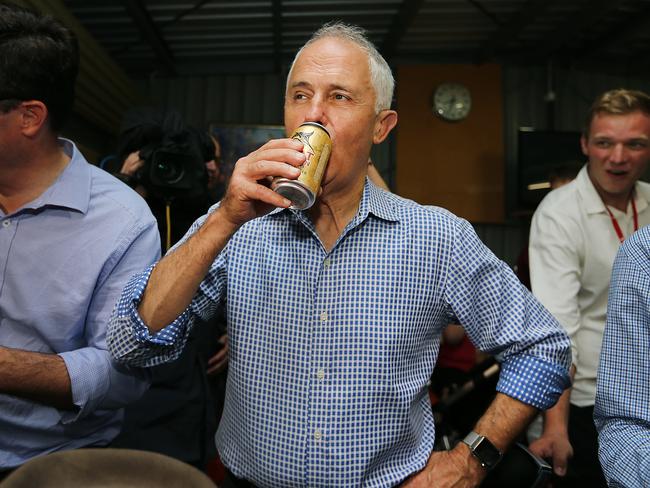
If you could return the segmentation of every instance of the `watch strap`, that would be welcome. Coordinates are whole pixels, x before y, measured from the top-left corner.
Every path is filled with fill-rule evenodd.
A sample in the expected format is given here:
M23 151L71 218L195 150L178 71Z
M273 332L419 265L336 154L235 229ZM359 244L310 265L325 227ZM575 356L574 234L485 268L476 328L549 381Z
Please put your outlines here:
M469 448L472 453L478 460L483 468L487 469L491 469L498 463L502 456L502 452L491 443L488 438L473 431L471 431L464 437L463 441Z

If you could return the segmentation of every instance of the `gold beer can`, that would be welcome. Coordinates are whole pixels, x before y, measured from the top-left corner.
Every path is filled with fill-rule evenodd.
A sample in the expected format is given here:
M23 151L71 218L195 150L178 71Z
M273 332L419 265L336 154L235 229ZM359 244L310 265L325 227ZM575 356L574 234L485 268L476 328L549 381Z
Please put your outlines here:
M331 152L331 139L329 133L321 124L314 122L306 122L296 128L291 137L303 143L303 152L306 158L302 166L300 176L295 180L279 177L273 180L271 188L278 193L292 202L291 208L301 210L311 207L314 203L320 187L320 183L328 162Z

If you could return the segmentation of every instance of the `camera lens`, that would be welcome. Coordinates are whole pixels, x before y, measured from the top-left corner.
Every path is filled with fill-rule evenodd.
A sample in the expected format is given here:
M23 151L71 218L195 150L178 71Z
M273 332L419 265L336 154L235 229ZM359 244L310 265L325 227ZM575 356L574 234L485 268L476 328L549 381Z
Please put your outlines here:
M179 181L183 178L184 172L183 167L177 162L173 161L161 160L156 163L156 169L157 175L161 181L167 184L171 184L175 183Z

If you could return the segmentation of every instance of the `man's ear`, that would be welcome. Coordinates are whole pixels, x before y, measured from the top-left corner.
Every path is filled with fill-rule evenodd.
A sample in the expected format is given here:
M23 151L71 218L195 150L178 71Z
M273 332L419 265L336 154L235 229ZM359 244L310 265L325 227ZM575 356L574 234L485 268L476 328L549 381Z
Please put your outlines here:
M588 145L588 141L585 135L582 135L580 139L581 149L583 154L588 157L589 155Z
M48 110L46 106L43 102L36 100L29 100L27 101L23 101L19 107L21 118L21 129L23 134L28 137L33 137L37 135L47 123L48 114Z
M373 136L373 143L378 144L384 141L392 129L396 126L398 118L397 112L393 110L383 110L378 114L376 118Z

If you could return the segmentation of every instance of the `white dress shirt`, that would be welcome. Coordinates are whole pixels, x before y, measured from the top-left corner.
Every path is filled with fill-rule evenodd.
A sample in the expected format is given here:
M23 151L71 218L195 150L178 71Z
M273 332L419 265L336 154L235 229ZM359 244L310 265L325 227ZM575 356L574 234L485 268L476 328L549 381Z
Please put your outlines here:
M573 359L576 371L570 403L580 407L594 405L598 364L606 316L608 292L613 263L620 243L611 219L604 204L590 179L585 165L574 181L548 194L540 204L533 217L530 234L529 255L532 291L565 328L571 339ZM650 184L637 181L634 192L634 198L637 211L639 228L650 224L650 211L647 206L650 199ZM626 214L609 206L625 237L630 236L634 231L633 207L629 203Z

